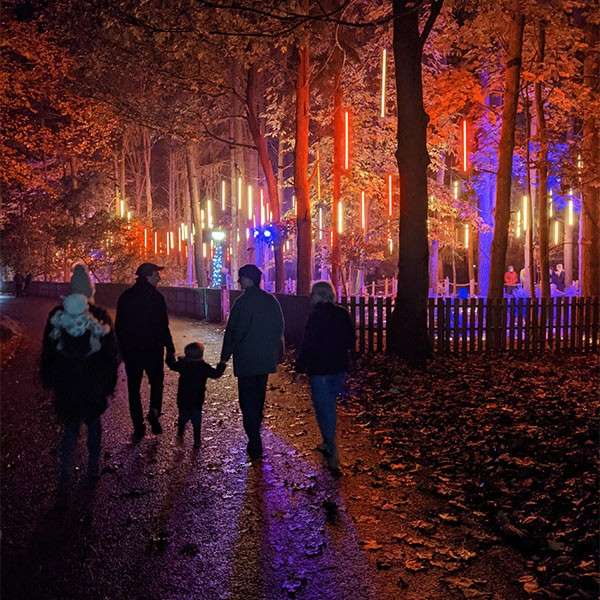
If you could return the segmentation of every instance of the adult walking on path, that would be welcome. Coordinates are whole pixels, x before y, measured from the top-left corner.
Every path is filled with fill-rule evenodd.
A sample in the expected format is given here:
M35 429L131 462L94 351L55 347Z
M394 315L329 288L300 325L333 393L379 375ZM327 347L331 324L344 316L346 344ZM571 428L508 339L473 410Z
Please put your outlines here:
M349 365L349 356L355 346L355 329L349 314L345 309L336 305L334 289L329 282L322 281L314 284L311 291L310 300L312 308L306 327L302 345L298 357L297 364L299 372L305 372L309 375L313 406L323 442L319 449L325 454L329 468L339 474L339 456L336 441L336 400L343 390Z
M87 425L88 477L92 482L98 479L102 432L101 417L107 406L107 397L113 393L117 381L118 359L117 346L111 319L105 310L93 304L94 286L84 265L79 264L74 268L69 291L62 304L52 309L48 317L43 337L41 365L41 378L44 386L54 391L56 412L63 425L63 431L59 449L59 479L57 505L63 507L66 503L69 485L71 481L73 458L82 423Z
M261 427L265 400L268 375L276 372L277 365L283 354L283 340L284 324L282 311L278 301L274 296L260 289L262 273L254 264L248 264L239 269L239 283L244 293L232 305L224 337L220 361L225 364L233 354L234 374L238 380L239 401L242 413L244 429L248 438L247 450L251 459L259 459L262 455Z
M152 263L142 263L136 271L137 280L134 285L121 294L118 301L115 326L120 349L125 365L128 387L129 408L134 429L134 438L141 439L146 432L141 401L140 389L144 371L150 383L150 405L147 417L154 434L162 434L162 428L160 422L163 394L165 347L168 361L174 360L175 350L170 330L166 304L164 297L156 288L160 279L160 271L164 268Z

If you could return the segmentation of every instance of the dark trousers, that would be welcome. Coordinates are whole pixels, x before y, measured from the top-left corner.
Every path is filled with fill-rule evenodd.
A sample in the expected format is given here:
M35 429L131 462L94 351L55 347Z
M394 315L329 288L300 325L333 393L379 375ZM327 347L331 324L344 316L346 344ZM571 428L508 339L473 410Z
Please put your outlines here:
M71 480L73 467L73 461L75 450L79 436L82 422L81 420L71 420L64 423L62 438L59 447L59 489L62 491L67 487ZM102 428L101 421L101 417L85 421L87 428L88 470L88 475L93 477L98 475L101 447Z
M147 375L150 385L150 411L155 411L157 416L161 414L163 392L164 370L164 353L162 349L158 351L145 351L125 356L125 366L127 377L129 405L132 422L135 428L141 428L143 424L143 414L140 391L144 371Z
M194 407L196 408L179 408L178 423L178 436L183 436L185 431L186 424L191 421L193 427L194 443L195 446L199 446L201 441L202 408Z
M260 453L262 450L260 431L263 415L268 374L238 378L238 387L240 407L242 412L243 421L243 425L248 438L248 450L255 453Z

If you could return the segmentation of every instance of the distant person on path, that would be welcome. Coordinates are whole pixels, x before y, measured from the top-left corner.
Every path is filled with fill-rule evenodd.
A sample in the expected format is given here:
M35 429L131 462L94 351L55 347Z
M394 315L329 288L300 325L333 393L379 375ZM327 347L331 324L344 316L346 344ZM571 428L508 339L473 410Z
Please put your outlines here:
M147 417L154 434L162 434L160 418L162 408L165 350L169 361L174 359L175 349L170 331L166 303L164 297L156 288L160 279L160 272L163 267L150 263L143 263L136 270L137 279L134 285L121 294L118 301L115 328L127 375L129 406L134 430L133 434L135 439L140 440L146 432L143 416L140 389L144 371L150 383L150 405Z
M206 390L207 378L216 379L221 377L226 367L225 363L219 363L215 369L204 360L204 344L197 342L186 344L184 357L178 359L170 358L167 363L170 369L180 374L177 394L178 418L177 439L181 446L187 422L192 421L194 440L194 448L200 448L201 442L201 431L202 413Z
M32 280L32 275L29 271L29 273L27 273L24 279L23 295L27 295L28 294L30 285Z
M24 279L22 275L19 271L17 271L14 276L14 277L15 297L20 297L23 295L23 291Z
M322 281L314 284L311 291L310 300L312 308L306 327L297 362L298 372L305 372L309 375L313 404L317 421L323 440L319 450L325 454L329 468L334 472L339 473L339 456L336 441L336 400L343 390L349 365L349 358L355 344L355 327L347 310L335 304L335 293L333 287L329 282Z
M513 265L509 265L507 270L504 275L504 280L505 290L507 294L512 295L519 282L519 277L515 270Z
M95 482L99 476L102 430L101 417L107 406L107 399L113 392L117 381L118 361L117 345L111 319L105 310L93 304L94 286L84 265L74 266L69 293L64 299L62 305L55 307L49 314L43 337L41 364L41 377L43 386L54 391L56 412L63 425L63 431L59 449L59 478L57 507L65 507L72 474L73 459L82 423L87 425L88 469L87 474L90 482Z
M225 364L233 354L234 374L238 379L239 400L243 418L243 425L248 438L247 452L252 460L262 458L262 444L260 430L262 422L268 375L275 372L283 353L283 340L284 324L282 311L278 301L274 296L260 289L262 273L254 264L248 264L239 269L239 280L243 293L232 305L224 337L220 361Z
M565 272L561 263L556 265L556 270L552 274L551 283L555 284L558 291L564 292L566 288L565 281Z

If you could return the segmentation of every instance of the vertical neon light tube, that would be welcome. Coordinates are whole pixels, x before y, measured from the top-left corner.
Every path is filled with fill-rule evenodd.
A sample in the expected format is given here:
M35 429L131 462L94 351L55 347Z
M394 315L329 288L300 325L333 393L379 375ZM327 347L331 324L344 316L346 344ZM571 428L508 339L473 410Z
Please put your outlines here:
M349 118L348 111L345 111L344 115L345 123L345 155L344 164L346 171L349 167Z
M469 226L470 225L466 224L464 226L464 245L467 250L469 247Z
M519 238L520 238L521 234L521 212L519 209L517 212L517 224L516 237Z
M554 221L554 244L557 245L559 244L559 223L558 221Z
M573 201L574 200L570 199L568 201L568 225L571 226L574 224L573 202Z
M322 207L319 207L318 223L319 231L319 239L322 240L323 238L323 211Z
M202 245L202 255L205 259L207 255L206 246L206 242L203 242Z
M238 210L242 210L242 178L238 176L237 183L237 192L238 199L237 197L238 205Z
M468 162L467 141L467 123L466 119L463 119L463 171L467 173L468 167Z
M123 218L125 217L125 204L124 200L120 200L120 217Z
M523 230L526 231L528 230L528 196L524 195L522 199L522 216Z
M390 237L388 241L389 249L390 253L393 253L393 239Z
M166 251L168 257L170 254L170 244L169 233L167 230L166 235Z
M147 249L148 245L148 233L147 228L144 228L144 248Z
M225 180L222 180L221 185L221 207L222 211L226 211L226 184Z
M317 168L317 198L320 202L321 198L321 182L320 161L320 154L319 149L318 147L316 152Z
M338 207L338 234L342 234L343 232L343 202L339 200Z
M212 206L212 202L211 200L207 200L207 204L208 222L208 228L211 229L213 228L213 221Z
M380 115L381 118L385 117L386 113L385 107L386 105L385 101L386 97L386 84L387 62L387 52L384 47L382 55L382 64L381 87Z
M390 217L392 216L393 212L393 182L392 175L388 175L388 213Z
M247 187L247 197L248 215L248 219L252 219L253 215L253 190L251 185L249 184Z
M154 234L154 253L155 255L158 254L158 232L155 231Z
M177 235L178 241L178 251L180 254L182 249L181 240L181 232L179 228L178 230L178 237Z
M548 214L549 218L552 218L553 216L553 194L551 189L549 193L549 197L548 201L549 203L548 210Z
M264 193L262 188L260 188L260 225L262 226L265 222L266 218L265 217Z
M361 191L361 226L364 232L365 230L366 232L366 218L365 199L365 195L364 191Z
M169 233L170 239L171 249L174 249L174 234L171 230Z
M205 229L205 213L204 209L201 209L200 213L201 215L201 228L202 230Z

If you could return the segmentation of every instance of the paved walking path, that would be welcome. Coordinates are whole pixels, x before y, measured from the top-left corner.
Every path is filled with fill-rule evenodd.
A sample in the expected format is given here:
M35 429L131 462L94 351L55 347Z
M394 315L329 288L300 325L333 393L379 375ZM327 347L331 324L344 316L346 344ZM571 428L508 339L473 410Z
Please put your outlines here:
M448 526L421 537L418 522L441 510L439 500L407 487L371 445L369 436L342 410L340 429L342 462L346 473L341 480L332 479L314 448L319 441L305 382L294 382L284 369L270 380L265 421L265 459L259 467L248 464L231 366L224 377L208 385L201 452L194 454L190 429L183 448L176 447L174 438L176 374L166 374L162 437L149 435L137 445L132 443L123 372L116 394L104 416L103 475L95 490L86 489L81 471L76 478L73 506L66 514L53 511L56 453L59 432L49 396L36 382L36 365L43 323L53 303L44 299L0 297L0 310L20 324L25 335L17 354L2 371L1 423L2 467L2 598L219 599L382 599L523 598L517 579L522 569L519 557L499 544L487 543L485 551L470 556L469 544L488 535L475 525ZM205 341L207 361L217 363L223 328L187 319L172 318L172 329L178 353L192 339ZM437 568L420 568L419 557L437 553L446 557ZM462 588L444 578L468 577ZM77 464L84 467L84 444L82 439Z

